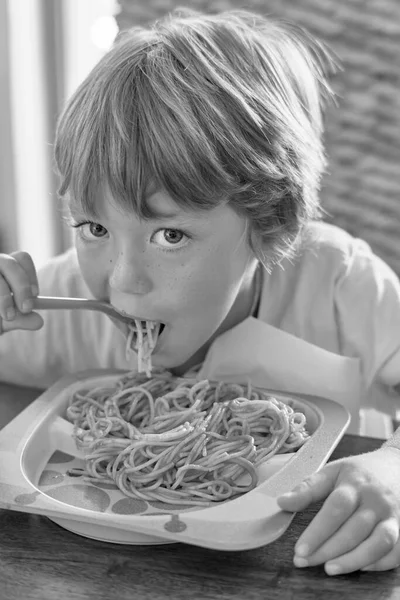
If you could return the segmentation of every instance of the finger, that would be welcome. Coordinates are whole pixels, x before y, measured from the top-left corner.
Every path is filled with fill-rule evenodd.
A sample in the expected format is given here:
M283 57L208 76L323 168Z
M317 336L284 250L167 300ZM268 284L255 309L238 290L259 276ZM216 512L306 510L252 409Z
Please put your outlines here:
M18 329L31 330L37 330L42 327L44 322L42 317L38 313L34 312L27 314L23 314L17 311L15 318L11 321L0 321L0 334L8 332L14 330Z
M313 503L325 498L334 489L340 467L335 464L330 468L326 467L303 481L291 491L279 497L277 501L281 509L293 512L304 510L308 506Z
M295 553L299 557L304 557L313 553L325 542L346 522L356 509L359 503L359 498L358 493L354 487L346 485L342 485L333 490L320 510L300 537L295 546ZM297 566L306 566L300 564Z
M12 320L15 316L15 308L14 299L12 295L11 290L6 280L2 276L0 271L0 318L7 320Z
M380 521L369 538L368 538L352 551L334 559L333 561L328 561L325 565L325 570L328 575L333 575L353 572L373 563L379 561L392 551L399 538L399 527L397 519L393 517L384 521Z
M12 320L15 316L15 310L13 298L10 292L8 294L4 288L1 276L0 277L0 288L4 289L0 289L0 319L8 320Z
M298 553L294 558L294 564L299 567L308 566L312 566L324 563L349 552L357 547L370 536L378 521L378 517L376 513L373 509L365 508L360 508L334 533L311 554L304 558L302 554Z
M363 571L383 571L392 569L400 567L400 541L398 540L391 552L390 552L378 561L361 569Z
M14 305L22 312L29 312L33 309L31 285L27 273L18 261L10 255L2 255L1 260L1 273L3 281L8 285L8 291L5 300L9 307L9 295L11 290L13 295ZM5 318L6 318L6 315L1 315Z
M10 254L22 267L26 273L28 277L30 283L32 296L35 297L39 294L39 285L36 268L34 264L33 260L30 254L26 252L21 251L17 251Z

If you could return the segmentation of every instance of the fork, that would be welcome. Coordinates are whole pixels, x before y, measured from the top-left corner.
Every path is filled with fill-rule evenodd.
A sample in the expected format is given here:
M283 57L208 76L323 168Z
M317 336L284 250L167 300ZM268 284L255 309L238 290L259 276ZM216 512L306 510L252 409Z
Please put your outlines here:
M110 304L103 301L79 298L59 297L53 297L39 296L33 298L34 310L61 309L83 309L102 312L126 324L132 324L134 318L120 312Z

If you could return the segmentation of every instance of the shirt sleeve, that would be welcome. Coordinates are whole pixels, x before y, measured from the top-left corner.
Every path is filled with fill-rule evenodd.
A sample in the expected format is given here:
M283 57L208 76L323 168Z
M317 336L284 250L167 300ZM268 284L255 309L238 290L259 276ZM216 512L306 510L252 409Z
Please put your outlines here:
M343 355L360 358L363 378L367 388L374 382L394 387L400 383L400 279L386 263L373 253L369 245L360 239L354 239L336 282L334 294L335 298L335 306Z

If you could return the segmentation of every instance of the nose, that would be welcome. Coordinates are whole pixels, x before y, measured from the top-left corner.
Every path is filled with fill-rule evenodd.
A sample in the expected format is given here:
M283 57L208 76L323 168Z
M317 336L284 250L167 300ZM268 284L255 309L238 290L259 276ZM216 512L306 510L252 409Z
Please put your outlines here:
M118 255L111 259L110 264L111 268L109 278L109 285L111 290L120 294L139 295L143 296L149 293L152 288L152 283L145 264L142 257L126 251L121 250Z

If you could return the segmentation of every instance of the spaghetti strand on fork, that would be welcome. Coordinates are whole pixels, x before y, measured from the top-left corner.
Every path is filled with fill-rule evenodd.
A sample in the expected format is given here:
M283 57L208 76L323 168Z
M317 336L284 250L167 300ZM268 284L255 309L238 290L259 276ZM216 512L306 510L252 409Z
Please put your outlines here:
M126 358L129 363L131 360L132 351L137 352L137 364L139 373L144 372L149 377L151 377L152 365L151 356L156 345L160 332L160 323L153 321L147 321L143 322L138 319L134 319L132 325L129 326L129 332L126 344Z

